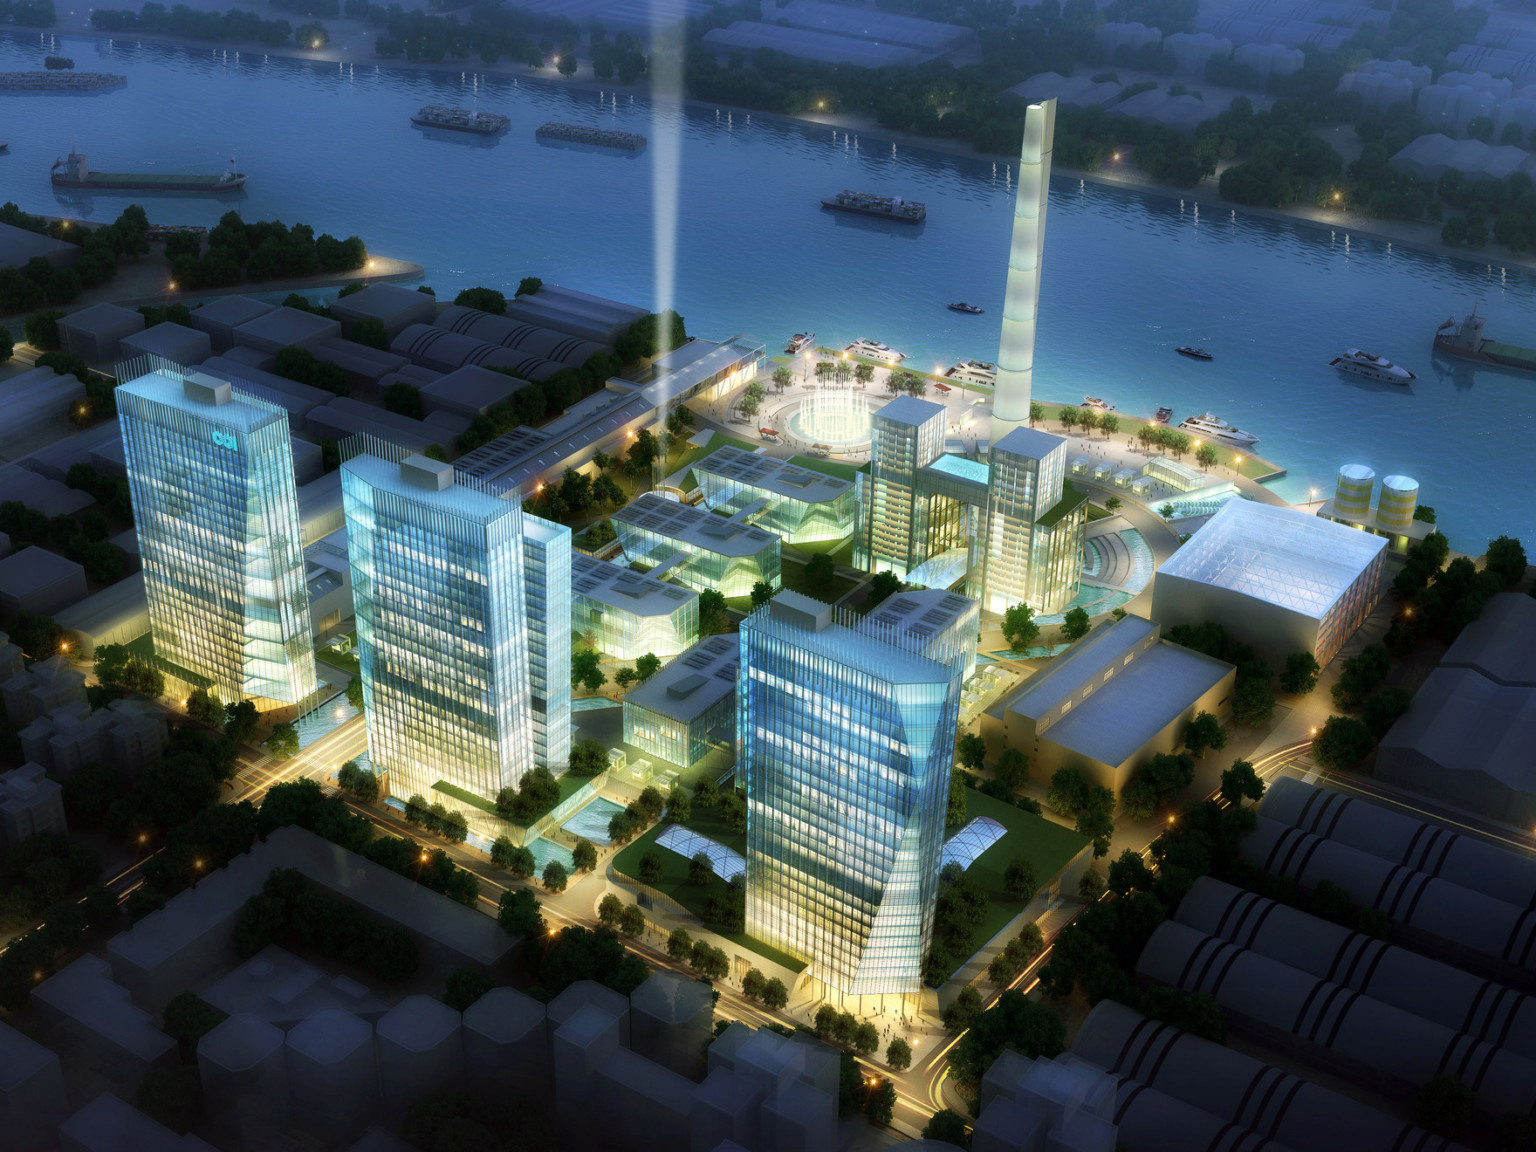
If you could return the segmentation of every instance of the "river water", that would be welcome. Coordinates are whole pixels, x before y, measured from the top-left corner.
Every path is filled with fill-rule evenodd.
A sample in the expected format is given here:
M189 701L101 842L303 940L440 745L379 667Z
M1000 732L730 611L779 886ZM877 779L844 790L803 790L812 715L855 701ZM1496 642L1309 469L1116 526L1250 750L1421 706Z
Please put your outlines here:
M920 152L827 129L697 108L652 108L641 100L494 78L282 60L212 48L193 49L29 35L0 38L0 70L38 68L48 48L74 58L78 69L125 73L127 87L89 96L0 95L9 154L0 155L0 196L32 211L108 220L137 197L155 222L211 224L227 209L363 238L375 251L421 263L440 297L477 283L512 291L525 274L652 307L669 302L664 268L675 268L670 297L694 333L717 338L745 332L779 350L789 333L812 328L827 345L867 335L911 354L913 366L933 369L963 357L995 359L1014 191L1008 164ZM1330 490L1338 465L1355 462L1416 477L1455 547L1477 554L1488 537L1505 531L1536 540L1535 376L1433 361L1429 349L1435 325L1478 304L1493 339L1536 346L1536 288L1529 274L1233 212L1224 207L1056 179L1052 189L1037 353L1036 396L1073 402L1091 392L1136 415L1169 404L1179 418L1208 409L1261 437L1259 452L1290 470L1274 487L1290 500ZM250 184L235 198L55 195L47 168L74 144L102 171L219 172L233 154ZM926 201L929 220L918 228L825 212L817 197L847 187ZM536 143L533 128L549 119L608 125L652 138L639 157ZM506 113L512 129L495 140L412 127L408 115L431 101ZM1420 377L1409 389L1342 380L1327 363L1351 346L1401 361ZM1172 351L1186 342L1212 349L1214 362L1193 362ZM953 314L944 305L959 298L987 308L985 316Z

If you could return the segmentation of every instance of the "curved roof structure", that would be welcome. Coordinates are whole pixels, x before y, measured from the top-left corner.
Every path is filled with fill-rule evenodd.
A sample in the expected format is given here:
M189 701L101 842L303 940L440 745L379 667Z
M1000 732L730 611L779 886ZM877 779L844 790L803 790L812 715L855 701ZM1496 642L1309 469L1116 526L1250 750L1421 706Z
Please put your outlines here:
M1511 852L1486 842L1332 790L1317 787L1291 777L1281 777L1270 785L1259 807L1260 815L1307 831L1525 909L1536 902L1536 858Z
M1465 1152L1460 1145L1428 1133L1345 1096L1233 1050L1149 1018L1112 1000L1103 1000L1094 1008L1073 1041L1072 1054L1124 1077L1121 1098L1133 1084L1144 1084L1190 1106L1312 1152L1391 1152L1408 1147L1423 1152Z
M985 816L978 816L967 823L944 843L941 858L941 869L953 862L959 863L962 869L968 868L991 846L1006 835L1006 829L997 821Z
M1179 905L1176 918L1180 923L1318 976L1323 977L1477 1038L1536 1060L1536 999L1497 983L1277 903L1207 876L1198 879Z
M745 860L741 854L726 846L677 824L672 824L657 837L656 843L690 860L700 853L707 855L716 874L727 880L745 873Z
M1154 932L1137 963L1138 974L1185 991L1209 993L1220 1005L1258 1025L1288 1033L1304 1043L1327 1050L1343 1064L1370 1081L1383 1076L1421 1087L1443 1072L1458 1077L1473 1091L1476 1102L1493 1115L1511 1111L1529 1115L1536 1106L1536 1062L1477 1040L1419 1016L1172 921L1165 921Z
M433 320L434 326L476 339L574 367L580 367L593 355L606 349L604 345L532 324L458 305L451 305Z

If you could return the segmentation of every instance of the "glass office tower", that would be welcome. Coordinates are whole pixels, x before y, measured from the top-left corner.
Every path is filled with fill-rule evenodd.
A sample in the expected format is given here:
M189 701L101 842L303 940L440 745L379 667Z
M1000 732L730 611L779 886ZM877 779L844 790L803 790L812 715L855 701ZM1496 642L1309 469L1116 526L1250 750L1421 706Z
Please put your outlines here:
M523 513L524 585L528 624L532 735L535 766L547 767L558 776L568 768L571 739L571 648L570 639L572 612L572 533L568 527Z
M1002 613L1014 604L1027 603L1041 615L1065 612L1079 592L1087 497L1065 480L1065 441L1060 437L1023 427L1013 429L991 448L990 477L982 574L979 583L987 610Z
M964 668L975 652L974 601L949 596L970 623L954 630L927 618L924 631L898 623L875 624L786 590L741 624L737 691L739 762L748 796L746 933L809 963L817 979L850 996L918 992L923 957L931 941L950 776Z
M939 404L904 396L887 404L873 414L871 459L867 476L860 476L860 531L855 550L855 564L873 573L888 570L903 578L932 554L929 550L929 499L919 488L919 472L943 454L945 409Z
M342 464L342 485L371 759L377 771L390 773L390 793L446 801L454 795L439 783L492 801L502 787L515 786L535 762L528 613L524 582L524 515L518 502L502 500L456 477L450 465L417 455L398 462L361 454Z
M138 534L151 627L157 654L212 681L227 700L255 697L296 704L317 688L288 419L285 410L204 374L156 371L121 385L116 392L128 480Z

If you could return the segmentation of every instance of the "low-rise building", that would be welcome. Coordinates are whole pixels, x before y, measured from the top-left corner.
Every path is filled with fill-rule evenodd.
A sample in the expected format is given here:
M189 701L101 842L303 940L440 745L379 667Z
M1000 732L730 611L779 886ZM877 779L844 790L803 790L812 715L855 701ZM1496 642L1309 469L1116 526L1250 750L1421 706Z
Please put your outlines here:
M84 570L78 563L34 545L20 550L0 561L0 616L8 619L18 611L50 615L83 598L87 590Z
M67 833L67 826L62 798L62 789L58 782L47 777L44 766L29 762L20 768L0 775L0 851L41 832Z
M1303 512L1247 500L1232 500L1227 503L1157 571L1153 584L1152 617L1167 626L1215 621L1231 639L1252 646L1261 658L1277 662L1296 652L1308 652L1326 666L1366 617L1379 599L1386 541Z
M784 542L794 544L844 539L854 531L858 511L854 483L816 472L786 460L727 446L700 459L692 466L707 508L735 515L742 512L753 524L778 534Z
M647 492L611 517L627 559L657 565L670 561L665 570L669 577L696 589L717 591L728 597L749 595L755 583L765 582L775 589L780 586L781 540L776 534Z
M697 639L699 629L698 592L574 551L571 568L572 609L570 630L590 639L596 649L623 661L649 654L664 658L679 654Z
M1230 711L1235 681L1235 666L1161 639L1161 626L1138 617L1127 616L1094 632L981 717L981 734L1030 755L1032 774L1043 780L1062 767L1077 767L1092 783L1119 792L1155 754L1171 752L1181 744L1183 727L1202 710L1221 718Z
M734 634L711 636L701 641L626 695L623 706L624 740L644 753L685 769L701 760L713 744L734 741L735 690L739 655L739 638Z

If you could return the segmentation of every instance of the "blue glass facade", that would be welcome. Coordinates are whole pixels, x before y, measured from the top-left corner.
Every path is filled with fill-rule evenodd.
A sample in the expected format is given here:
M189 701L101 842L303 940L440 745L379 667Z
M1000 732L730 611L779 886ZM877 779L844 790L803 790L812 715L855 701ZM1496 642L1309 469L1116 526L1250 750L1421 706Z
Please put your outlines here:
M342 483L370 753L375 769L389 774L392 794L443 799L429 790L440 781L491 800L502 787L515 786L534 763L529 623L525 593L523 514L519 503L502 500L456 479L450 466L415 455L399 463L363 454L342 464Z
M126 466L141 555L152 634L158 655L211 679L226 699L257 697L294 704L316 690L316 680L289 427L285 410L206 376L155 371L120 386L116 391Z
M880 628L797 594L784 592L741 624L737 693L739 758L748 798L746 933L808 962L818 978L849 995L917 992L922 960L931 940L950 774L965 664L974 657L975 629L959 631L935 644L894 628Z
M527 513L523 515L524 587L528 626L532 726L534 765L546 767L559 776L568 768L571 739L571 650L570 637L572 614L572 534L569 528Z

